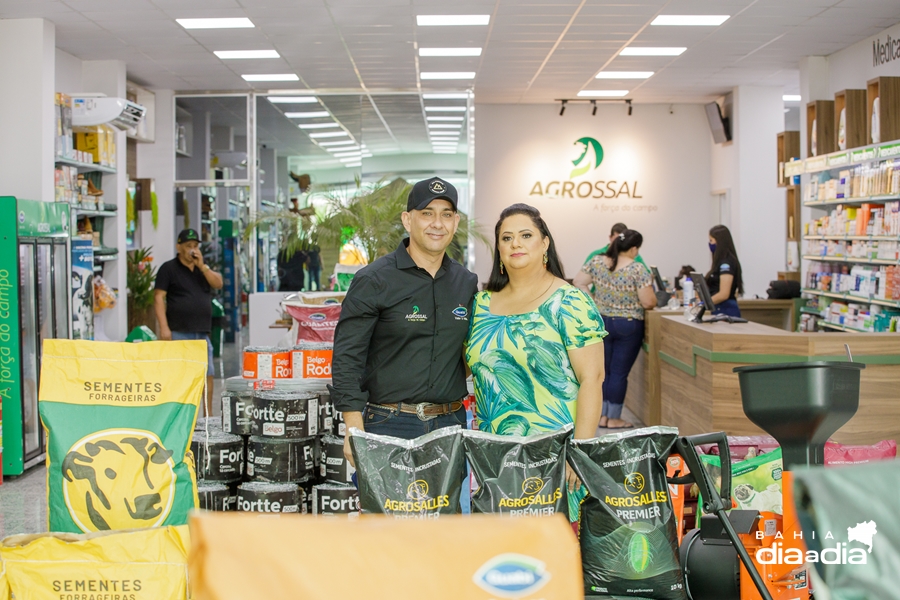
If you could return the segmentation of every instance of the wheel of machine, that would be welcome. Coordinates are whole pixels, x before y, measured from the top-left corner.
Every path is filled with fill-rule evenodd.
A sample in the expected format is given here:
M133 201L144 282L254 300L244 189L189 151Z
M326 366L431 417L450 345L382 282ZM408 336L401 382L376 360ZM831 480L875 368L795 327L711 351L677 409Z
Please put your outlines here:
M701 538L699 529L694 529L685 534L680 549L680 557L685 580L685 589L690 600L740 600L740 560L733 546L726 540Z

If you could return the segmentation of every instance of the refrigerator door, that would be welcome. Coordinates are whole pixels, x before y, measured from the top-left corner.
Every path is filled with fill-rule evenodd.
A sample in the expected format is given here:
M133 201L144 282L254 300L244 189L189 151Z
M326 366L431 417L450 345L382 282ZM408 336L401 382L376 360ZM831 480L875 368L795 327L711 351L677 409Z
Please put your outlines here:
M37 407L39 334L38 301L38 283L36 269L36 244L32 242L20 242L19 247L20 277L20 308L22 381L22 416L24 460L27 466L29 460L42 452L41 434Z
M68 256L68 240L55 240L53 248L53 287L55 322L55 333L54 337L64 339L70 338L70 308L71 294L69 289L70 281L70 270Z

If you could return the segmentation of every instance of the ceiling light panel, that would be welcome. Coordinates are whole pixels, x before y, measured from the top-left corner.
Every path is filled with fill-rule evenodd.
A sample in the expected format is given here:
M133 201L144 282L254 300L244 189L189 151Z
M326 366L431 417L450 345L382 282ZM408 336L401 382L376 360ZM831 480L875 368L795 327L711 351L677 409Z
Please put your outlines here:
M359 147L354 141L349 140L345 141L341 141L323 142L318 145L325 147L338 146L347 146L352 145L357 148Z
M313 133L309 134L309 137L315 139L336 137L349 136L349 133L345 131L341 131L337 132L327 132Z
M469 80L475 78L475 72L421 72L420 77L424 80Z
M433 123L429 123L428 125L430 129L460 129L462 126L462 124L449 124Z
M425 109L426 112L464 112L468 109L463 106L426 106Z
M578 97L622 97L628 94L628 90L583 90L578 93Z
M202 29L251 28L255 27L250 19L244 18L194 18L192 19L176 19L177 23L186 29Z
M488 25L490 20L490 15L417 15L417 25L422 26L481 26Z
M686 47L632 47L630 46L623 49L620 54L622 56L680 56L686 49Z
M295 74L244 74L240 76L247 82L260 82L283 81L299 81L299 77Z
M355 162L353 163L349 163L344 165L345 167L352 168L357 167L361 167L362 163L360 162Z
M482 48L478 47L474 47L470 48L419 48L419 57L477 57L482 55Z
M276 50L242 50L238 51L214 51L214 54L219 58L224 60L237 59L256 59L279 58L280 56Z
M718 26L729 19L730 15L658 15L651 23L652 26Z
M423 93L423 99L427 100L448 99L461 99L463 100L468 99L468 93Z
M331 122L333 123L302 123L297 125L298 128L303 129L325 129L339 127L341 126L337 123Z
M465 118L462 116L427 116L427 121L432 122L439 121L443 121L448 122L446 121L462 122Z
M800 102L802 98L801 95L789 95L785 94L787 95L783 95L783 101L786 102Z
M316 118L331 117L330 113L326 111L313 111L309 112L284 112L285 117L295 119L312 118Z
M613 79L617 80L622 79L646 79L652 76L655 72L651 71L602 71L595 76L596 79Z
M268 96L267 98L272 104L317 103L318 99L314 96Z

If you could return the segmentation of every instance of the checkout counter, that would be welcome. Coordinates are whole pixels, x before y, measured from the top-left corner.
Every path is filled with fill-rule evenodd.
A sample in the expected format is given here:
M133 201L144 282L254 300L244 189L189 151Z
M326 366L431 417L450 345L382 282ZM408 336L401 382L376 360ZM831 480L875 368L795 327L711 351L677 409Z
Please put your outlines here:
M871 444L886 439L900 439L900 334L878 333L793 333L794 303L788 300L739 300L739 307L747 323L694 323L686 320L682 310L655 310L646 312L644 347L630 374L626 405L646 426L662 424L677 427L683 436L723 430L729 435L761 435L765 434L744 416L738 379L732 368L747 365L822 360L847 361L844 344L849 344L854 361L867 364L861 374L860 405L856 416L833 436L834 441L847 444Z

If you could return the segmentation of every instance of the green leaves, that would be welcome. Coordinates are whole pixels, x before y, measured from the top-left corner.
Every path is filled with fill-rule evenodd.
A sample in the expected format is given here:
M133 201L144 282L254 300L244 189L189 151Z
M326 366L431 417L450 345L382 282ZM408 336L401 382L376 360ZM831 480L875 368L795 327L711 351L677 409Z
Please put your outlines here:
M576 397L579 389L576 376L570 364L566 350L561 344L546 340L536 335L526 335L524 349L527 356L527 364L535 380L549 391L554 397L564 400Z
M502 435L516 435L523 436L528 434L531 427L529 421L521 415L514 414L508 416L498 425L496 433Z
M154 297L154 283L157 268L153 267L151 251L152 247L131 250L127 254L127 263L126 280L129 298L129 306L135 309L142 310L148 309L153 305Z
M479 378L483 383L494 386L502 402L510 405L511 409L537 413L538 409L535 399L533 383L524 368L516 362L515 358L506 350L494 348L481 355L479 362L473 365L473 375Z

